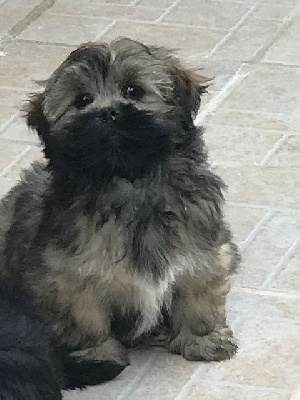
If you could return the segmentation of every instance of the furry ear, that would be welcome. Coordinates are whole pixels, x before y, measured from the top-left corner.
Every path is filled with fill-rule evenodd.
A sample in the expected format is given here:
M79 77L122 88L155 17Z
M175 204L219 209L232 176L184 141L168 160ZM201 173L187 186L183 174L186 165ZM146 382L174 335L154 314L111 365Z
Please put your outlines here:
M27 125L31 128L36 130L40 138L44 141L47 136L49 135L50 125L44 114L43 109L43 104L45 97L43 92L41 93L37 93L30 95L29 100L24 110L26 114Z
M208 88L210 79L205 77L197 72L182 65L180 61L173 55L172 51L166 49L162 47L153 47L155 46L149 48L153 56L165 62L168 67L175 85L175 95L179 102L185 114L188 118L194 118L196 115L200 106L202 94L204 94Z

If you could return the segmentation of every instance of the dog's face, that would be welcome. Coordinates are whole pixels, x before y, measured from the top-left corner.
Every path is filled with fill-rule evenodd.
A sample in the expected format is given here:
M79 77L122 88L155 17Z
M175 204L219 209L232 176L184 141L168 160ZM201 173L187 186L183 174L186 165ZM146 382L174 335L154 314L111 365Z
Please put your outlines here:
M48 80L44 92L33 96L28 109L28 125L36 129L45 145L45 153L54 169L62 169L74 174L83 173L97 178L105 176L109 178L115 175L133 180L150 171L154 165L165 160L184 139L188 132L187 127L192 124L192 118L200 105L200 97L205 89L202 78L183 68L165 49L149 47L129 39L120 39L110 44L91 44L83 45L73 52Z

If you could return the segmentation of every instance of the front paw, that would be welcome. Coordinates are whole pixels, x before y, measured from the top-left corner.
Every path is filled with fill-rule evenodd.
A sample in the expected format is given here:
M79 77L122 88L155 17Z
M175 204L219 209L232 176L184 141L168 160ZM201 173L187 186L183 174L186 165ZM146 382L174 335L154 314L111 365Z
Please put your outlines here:
M194 335L193 333L184 331L180 332L170 344L170 350L175 353L180 354L189 361L219 361L231 358L236 352L238 348L237 342L234 337L232 331L227 327L221 327L214 330L207 335L201 336Z

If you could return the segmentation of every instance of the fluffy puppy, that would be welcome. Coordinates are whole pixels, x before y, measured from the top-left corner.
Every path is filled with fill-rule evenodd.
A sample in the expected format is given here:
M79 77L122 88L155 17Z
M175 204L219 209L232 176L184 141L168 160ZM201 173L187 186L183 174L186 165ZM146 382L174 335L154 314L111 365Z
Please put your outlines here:
M226 322L225 301L230 285L230 276L236 269L239 258L229 230L223 219L222 212L224 183L209 168L202 137L202 129L194 126L193 118L199 108L201 95L206 89L204 78L183 67L169 51L123 38L109 44L89 43L72 52L47 81L45 90L31 97L27 112L28 125L36 130L44 146L47 166L36 164L23 175L23 179L4 199L0 215L4 266L3 275L14 274L39 304L58 344L75 356L88 360L111 360L124 367L128 362L124 343L132 343L162 326L169 331L169 349L189 360L215 361L230 358L238 347Z

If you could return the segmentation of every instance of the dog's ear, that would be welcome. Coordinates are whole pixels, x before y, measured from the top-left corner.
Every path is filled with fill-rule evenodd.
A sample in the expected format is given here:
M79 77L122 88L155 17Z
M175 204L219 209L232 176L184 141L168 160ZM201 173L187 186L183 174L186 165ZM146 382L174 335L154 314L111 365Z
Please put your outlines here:
M209 85L208 83L210 79L205 77L194 70L186 67L173 55L173 52L162 47L155 47L153 46L149 48L153 56L163 61L167 65L170 74L175 85L175 96L179 101L182 108L186 116L193 119L196 115L200 106L202 96L206 91Z
M43 111L43 105L45 97L44 92L40 93L30 94L28 102L26 105L24 110L25 112L27 124L29 127L36 130L40 138L44 141L48 135L50 130L50 125Z

